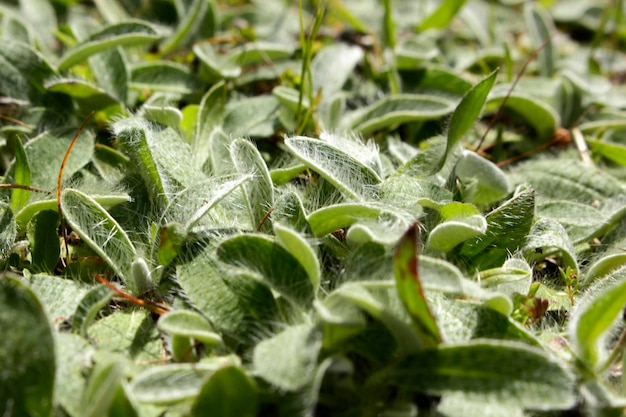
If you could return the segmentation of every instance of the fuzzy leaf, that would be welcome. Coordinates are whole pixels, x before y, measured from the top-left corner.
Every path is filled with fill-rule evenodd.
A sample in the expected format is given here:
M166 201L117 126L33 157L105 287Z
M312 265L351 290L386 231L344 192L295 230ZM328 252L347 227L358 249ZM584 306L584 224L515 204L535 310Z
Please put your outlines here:
M461 203L453 202L444 206L440 212L443 222L436 226L430 233L425 248L436 251L447 252L451 250L459 244L477 236L485 233L487 229L487 222L473 205Z
M15 184L26 186L31 186L31 171L29 161L21 140L16 136L10 136L8 139L8 143L13 149L15 155L14 170L14 178ZM13 189L11 192L11 207L14 213L18 212L21 209L28 203L31 194L30 190L22 189Z
M62 57L58 65L58 70L63 71L85 60L90 56L102 51L119 46L131 46L146 45L152 43L161 37L156 29L151 25L142 21L136 20L128 21L107 26L92 35L83 42L70 50Z
M156 361L162 359L163 343L148 310L127 310L129 309L115 312L94 322L89 329L89 337L95 347L121 353L130 359L138 361Z
M274 190L272 181L266 165L260 153L252 142L242 139L236 139L231 145L230 152L234 165L240 174L251 178L242 185L245 191L247 208L253 225L260 225L263 220L266 220L261 229L262 231L271 230L271 222L267 217L268 211L274 207Z
M103 285L92 287L80 300L73 315L72 326L73 333L78 333L85 338L88 336L87 331L99 311L106 306L113 296L113 293L110 289Z
M592 367L596 368L603 354L601 345L609 335L607 331L612 327L626 304L626 269L621 267L589 288L585 296L580 302L574 312L569 328L570 335L575 351L579 357Z
M90 248L100 256L133 291L137 290L129 274L131 264L137 256L137 251L126 233L112 216L99 204L92 198L78 190L65 189L61 198L64 216L68 223L72 228Z
M66 94L72 97L83 109L100 110L115 105L119 104L117 100L109 95L106 91L97 86L82 80L76 79L70 79L64 78L62 79L57 79L51 82L46 83L46 87L49 91Z
M577 401L573 389L574 378L561 364L540 350L521 344L490 341L481 341L473 343L460 344L421 351L405 358L383 371L379 377L381 382L411 390L439 395L459 392L470 393L474 399L486 402L497 401L504 404L532 409L567 409Z
M55 350L57 363L62 365L58 367L55 380L55 401L62 406L69 415L73 417L82 417L84 410L81 403L83 398L86 385L86 374L88 370L88 366L94 354L94 349L85 339L77 335L60 332L55 336Z
M0 415L38 416L48 416L52 415L54 382L56 365L53 335L49 319L46 315L40 302L31 290L14 277L6 275L0 278L0 303L2 310L0 317L0 326L3 330L3 336L0 341L0 367L3 371L0 375Z
M396 285L399 296L410 315L413 320L414 326L425 349L426 348L433 347L442 342L442 338L437 323L429 307L426 299L424 293L418 270L419 242L419 225L417 223L410 227L397 245L394 258L394 268Z
M470 259L477 268L484 269L498 267L513 253L522 248L531 229L534 220L535 204L535 191L530 188L519 188L513 197L487 215L487 229L485 234L465 242L461 248L460 255L465 258Z
M13 213L7 203L0 203L0 256L4 257L8 254L14 242L17 235L17 225Z
M358 200L365 200L376 194L377 185L382 181L378 173L358 159L339 148L323 140L297 136L285 139L285 145L290 152L306 165L317 172L337 188L347 198Z
M148 368L135 377L131 384L131 390L138 402L157 404L171 404L196 397L206 379L222 366L237 365L235 358L226 356L213 358L208 362L193 364L171 364Z
M310 305L314 297L313 286L306 271L299 261L279 244L265 237L258 235L240 235L225 240L219 247L217 253L220 260L232 266L239 267L244 267L259 274L265 282L296 305L303 306Z
M277 237L280 244L297 259L306 271L312 284L314 293L319 289L321 274L318 257L310 244L306 242L302 236L289 228L276 223L274 226L274 232Z
M226 133L235 137L241 137L245 136L254 137L265 137L272 136L276 130L278 123L278 117L280 109L280 103L277 98L271 95L266 95L247 99L236 102L228 107L225 115L223 128Z
M39 298L45 306L48 314L53 321L57 321L66 319L73 315L81 300L88 290L88 286L82 282L67 279L56 276L44 274L29 275L25 280L33 291Z
M129 86L136 90L147 90L179 95L192 94L201 89L202 85L199 79L184 66L168 61L151 61L151 62L139 64L132 67Z
M255 381L251 378L240 367L229 366L220 369L213 373L203 385L193 406L191 416L196 417L206 416L209 412L211 416L218 417L253 417L257 415L257 389Z
M361 134L366 134L405 123L426 121L439 119L451 113L454 108L454 102L436 96L403 94L396 94L384 98L371 105L353 112L345 116L344 128L349 128Z
M360 219L376 219L382 212L381 208L373 205L361 204L351 204L340 204L328 206L315 211L309 215L307 219L310 225L311 230L316 237L320 237L333 232L339 229L349 227Z
M190 310L179 310L169 312L161 317L156 326L162 331L172 335L184 336L195 339L209 346L220 344L222 340L219 334L215 333L212 327L207 320L197 313Z
M195 132L192 138L191 146L196 164L196 166L201 167L209 157L213 156L210 147L210 137L212 133L222 125L226 109L227 90L224 81L214 85L202 98L199 109L195 128ZM219 173L218 167L213 167L213 172Z
M512 296L516 293L523 294L528 294L532 280L532 271L530 266L524 260L512 258L506 261L500 268L496 268L480 272L479 275L480 282L483 286L506 294Z
M58 172L67 149L76 132L76 128L63 128L45 132L29 141L25 147L26 154L30 164L32 185L45 190L55 190ZM64 178L69 178L90 161L93 155L94 143L94 136L89 131L81 133L64 168Z
M528 237L524 250L525 256L531 260L542 259L552 253L558 252L563 259L565 266L571 267L578 275L579 269L573 245L564 228L558 223L548 219L542 219L534 225Z
M290 327L273 337L260 342L254 349L253 362L255 371L259 376L278 388L293 391L301 388L312 381L316 369L318 352L321 346L321 339L319 333L310 325L298 325Z
M464 201L473 203L479 205L485 205L493 203L505 197L509 192L510 185L503 171L490 161L474 152L465 151L455 165L454 172L461 182Z
M340 91L350 75L353 74L354 69L358 62L362 59L363 55L362 49L356 46L342 43L332 45L328 45L317 52L311 63L311 69L313 88L313 92L316 93L321 90L322 94L322 100L327 101L336 93Z

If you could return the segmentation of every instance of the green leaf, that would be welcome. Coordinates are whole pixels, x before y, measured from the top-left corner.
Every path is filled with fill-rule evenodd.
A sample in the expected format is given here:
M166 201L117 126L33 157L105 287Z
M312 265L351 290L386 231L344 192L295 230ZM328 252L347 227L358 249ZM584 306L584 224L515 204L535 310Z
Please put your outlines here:
M310 305L314 297L313 286L306 271L297 259L279 244L270 239L260 235L242 235L228 238L218 247L217 254L220 260L232 266L245 268L259 274L263 280L275 290L290 300L297 306L305 306Z
M208 187L203 187L202 190L205 197L204 204L194 213L189 217L185 224L184 228L188 233L195 227L208 212L231 193L251 180L251 175L244 175L239 178L232 180L232 176L213 178ZM255 185L259 186L257 181ZM265 181L264 177L261 181Z
M398 315L399 311L395 308L392 309L389 305L389 298L392 293L394 297L397 292L392 280L383 284L374 282L371 289L364 283L357 282L344 284L339 289L334 292L348 302L357 306L373 318L385 326L385 327L395 340L396 344L392 349L390 346L381 347L387 355L396 355L403 356L423 349L422 341L415 330L414 326L407 322L406 317Z
M603 226L609 222L609 216L590 205L582 204L565 200L551 200L537 206L537 213L538 217L551 219L560 223L566 230L571 239L576 243L587 240L603 228Z
M359 47L343 43L336 43L338 44L327 45L317 52L315 56L312 60L310 69L312 78L313 88L313 92L316 93L321 90L322 96L322 101L329 101L335 93L340 91L348 79L353 73L355 67L363 57L363 50Z
M31 174L31 185L46 190L52 190L56 189L58 173L65 153L76 132L76 127L50 130L30 140L25 146L26 155L30 164ZM77 140L64 169L64 178L68 179L83 167L90 162L93 155L94 145L94 135L90 132L85 130Z
M29 45L11 40L3 39L3 47L0 51L0 75L2 80L0 83L0 94L17 99L30 100L41 100L41 94L44 90L44 81L49 77L56 74L53 67L45 57L39 52Z
M340 229L348 227L355 223L361 219L375 219L383 212L382 208L374 205L362 204L355 204L348 203L326 206L310 214L307 219L310 225L312 233L317 237L320 237Z
M77 190L67 189L62 192L61 199L65 219L72 228L91 249L100 256L125 283L131 287L131 291L137 291L129 274L131 265L137 256L137 251L129 237L116 220L99 204L91 197Z
M608 331L614 324L618 316L620 316L626 302L626 269L621 267L593 285L577 305L569 326L570 337L576 354L589 365L594 368L598 368L599 362L603 356L603 344L609 335Z
M72 325L72 331L86 338L88 336L87 331L89 327L92 323L99 311L107 305L113 296L113 292L107 287L103 285L98 285L87 291L85 295L80 299L73 316Z
M487 222L485 219L473 205L464 203L452 202L441 208L440 213L443 221L430 231L426 245L426 249L437 251L448 252L461 243L477 236L485 233L487 229Z
M156 29L152 25L139 20L131 20L126 22L109 25L91 35L83 42L68 51L61 59L57 67L59 71L63 71L85 60L89 57L102 51L119 46L137 46L150 44L159 39L160 35Z
M124 369L123 363L117 361L114 356L103 355L102 359L96 364L89 378L83 399L82 411L86 417L96 417L102 415L104 410L109 410L113 402L116 391L122 380Z
M0 411L1 415L40 416L52 416L54 382L56 365L53 334L49 319L46 315L40 302L31 290L14 277L6 274L0 278L0 303L2 310L0 317L0 326L3 330L3 336L0 342L0 367L3 371L0 375Z
M149 311L136 309L117 310L112 314L96 321L89 327L89 336L92 343L96 348L119 353L130 359L137 361L157 361L162 359L164 346L161 338Z
M50 319L54 322L67 319L73 315L82 297L88 292L88 286L80 281L71 280L56 276L44 274L37 274L33 275L25 276L25 280L33 291L45 306Z
M266 164L257 148L252 142L242 139L237 139L231 143L230 152L232 160L238 172L242 175L248 176L250 179L241 185L245 191L247 208L250 215L252 225L260 225L265 218L265 222L261 228L262 231L271 230L271 221L267 218L267 214L274 206L274 190L272 181Z
M226 111L227 91L226 85L223 81L212 86L203 97L200 103L194 134L192 138L191 146L196 164L200 168L212 154L210 146L209 136L222 125ZM218 167L213 167L213 173L219 173Z
M15 184L23 185L27 187L31 185L31 173L29 161L21 140L18 136L14 136L10 135L8 139L8 145L12 148L15 155L14 170L14 178ZM21 209L27 204L30 198L31 191L26 189L16 189L11 190L11 207L14 213L18 212Z
M418 214L422 211L421 206L437 210L438 211L444 206L452 201L454 195L450 191L427 180L422 180L405 175L394 175L390 177L381 185L380 194L382 200L396 207Z
M209 322L199 314L190 310L178 310L171 311L160 317L157 326L160 330L169 334L174 335L183 336L195 339L208 346L212 346L221 344L222 340L219 334L215 333Z
M552 253L558 253L562 258L565 266L571 267L579 275L579 269L574 248L572 243L564 228L558 223L549 219L542 219L535 224L531 230L524 248L524 255L531 261L544 258Z
M129 87L135 90L141 91L146 90L180 95L193 94L200 90L202 87L200 80L185 66L169 61L152 61L134 65L131 69L131 73Z
M621 268L622 266L626 265L626 253L617 253L610 255L604 256L591 264L580 281L584 285L589 285L595 281L603 278L610 274L611 272Z
M181 286L192 305L201 312L222 332L240 335L244 335L247 329L245 320L246 314L245 309L241 306L237 295L224 283L230 276L229 271L223 271L218 264L215 250L220 241L211 236L209 242L199 239L197 243L202 249L195 249L198 253L188 262L177 264L176 269L177 278Z
M203 385L193 406L191 416L196 417L206 416L209 412L211 416L220 417L253 417L257 415L257 390L256 383L239 367L230 366L219 369L211 375Z
M82 417L84 410L82 406L82 401L86 385L86 377L90 363L94 353L93 347L83 338L77 335L60 332L55 335L55 344L56 360L59 365L56 373L54 398L56 403L62 406L65 411L72 417Z
M561 124L560 117L553 107L541 100L523 92L513 91L509 96L504 107L509 112L529 125L534 129L539 140L546 141L550 139L556 130ZM494 111L501 105L508 93L509 85L499 85L492 93L489 97L486 107L487 112Z
M506 261L501 267L478 272L480 282L482 286L513 296L516 292L523 295L528 294L532 280L532 270L528 263L521 259L511 258Z
M220 368L235 365L239 365L236 357L229 356L213 358L209 361L195 364L170 364L148 368L135 377L131 383L131 390L134 396L139 402L157 404L171 404L196 397L207 378Z
M4 257L8 254L14 243L17 233L17 225L13 213L7 203L0 203L0 256Z
M443 167L450 152L469 131L475 123L480 115L489 93L494 85L498 71L496 70L473 87L467 92L453 113L448 130L446 150L437 170L438 171ZM445 5L441 4L440 9Z
M299 389L312 381L317 367L317 358L321 343L320 333L314 329L312 325L298 325L289 327L274 337L262 341L254 348L253 359L254 369L256 374L278 388L291 391Z
M206 0L194 0L189 6L175 31L161 46L161 53L167 54L175 49L194 34L197 31L207 12L210 2Z
M170 106L157 106L144 104L141 109L140 113L146 120L156 122L169 127L175 128L179 128L183 117L181 111L174 107Z
M585 139L590 148L593 153L599 155L609 160L621 165L626 166L626 146L615 143L589 139Z
M274 223L274 232L280 244L297 259L306 271L313 288L314 293L317 293L320 284L321 274L319 262L317 255L309 243L299 234L290 228Z
M510 255L523 247L533 224L535 211L535 192L532 188L519 187L512 197L486 216L487 228L485 234L465 242L461 248L460 255L466 259L471 259L472 264L477 268L482 269L492 268L501 266Z
M424 31L430 29L442 29L447 27L457 14L466 2L466 0L443 0L435 10L418 25L417 30L420 31Z
M563 365L541 350L517 343L490 341L469 343L424 350L402 359L382 372L378 377L381 382L411 390L439 395L450 393L460 393L471 394L473 399L488 403L497 401L502 404L540 410L555 409L567 409L575 404L576 400L573 390L574 378Z
M82 80L78 79L62 78L46 83L46 87L49 91L66 94L72 97L83 109L94 110L101 110L111 106L119 104L118 100L111 96L104 90L97 86Z
M428 305L424 293L418 270L419 242L419 224L415 223L408 230L397 245L394 258L394 266L395 280L398 293L405 307L411 316L416 331L425 349L426 348L433 347L441 343L442 339L437 323Z
M268 137L274 134L278 126L278 117L280 109L280 103L277 98L272 95L259 96L238 101L228 106L224 119L223 128L226 133L235 137Z
M232 79L240 76L242 69L230 56L222 56L217 53L212 45L207 43L199 43L193 46L193 52L201 63L201 72L208 81L215 81L225 79Z
M536 194L544 200L570 200L572 196L576 196L576 203L591 204L596 200L602 202L611 197L623 196L626 191L626 187L618 180L607 172L596 167L583 165L577 160L565 159L557 164L554 159L541 159L530 161L516 169L510 177L512 183L528 183L536 190Z
M426 121L439 119L451 113L454 108L454 102L435 96L412 94L394 94L386 97L368 106L346 115L342 127L351 129L361 134L368 134L375 131L393 127L400 124Z
M474 152L464 151L454 168L454 173L460 180L462 184L461 191L464 201L473 203L479 205L486 205L491 204L505 197L509 192L510 185L503 171L495 164Z
M448 344L466 343L478 339L506 340L522 342L539 347L542 343L509 316L493 309L484 304L473 301L443 297L439 296L433 300L434 312L439 321L442 332Z
M57 200L55 199L46 199L29 203L29 204L16 214L15 220L19 229L24 230L27 226L28 222L38 213L42 211L58 211ZM109 195L92 195L93 199L106 209L107 209L122 203L129 202L131 198L128 194L111 194Z
M362 156L357 156L356 152L351 154L329 142L323 140L297 136L298 137L285 138L285 145L290 152L306 165L317 172L334 186L347 198L357 200L365 200L374 196L381 181L380 174L375 171L370 164L364 164Z

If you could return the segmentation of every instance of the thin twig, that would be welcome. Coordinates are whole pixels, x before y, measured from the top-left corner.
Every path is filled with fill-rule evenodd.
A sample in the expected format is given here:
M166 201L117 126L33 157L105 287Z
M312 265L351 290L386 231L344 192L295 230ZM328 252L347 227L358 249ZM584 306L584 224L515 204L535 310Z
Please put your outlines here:
M549 43L556 32L557 31L553 31L546 39L530 56L525 62L516 77L503 100L494 116L491 120L477 147L476 148L476 152L479 152L486 137L495 124L499 119L507 102L516 86L519 81L525 72L528 66Z
M51 191L45 190L30 186L29 186L18 184L2 183L4 184L0 184L0 188L19 189L27 190L29 191L43 193L50 194L53 192Z
M145 308L155 314L162 315L170 311L169 307L165 305L158 303L154 303L143 300L130 295L121 290L114 285L106 279L100 275L96 275L95 277L97 281L106 286L117 294L125 300L131 303L139 306Z
M88 121L94 113L93 110L85 119L82 123L74 137L70 143L62 161L61 166L58 173L56 195L58 212L60 220L60 225L61 231L65 245L66 251L66 255L68 250L67 233L64 218L62 211L61 196L63 173L70 154L78 138L84 129ZM65 264L62 256L61 261Z

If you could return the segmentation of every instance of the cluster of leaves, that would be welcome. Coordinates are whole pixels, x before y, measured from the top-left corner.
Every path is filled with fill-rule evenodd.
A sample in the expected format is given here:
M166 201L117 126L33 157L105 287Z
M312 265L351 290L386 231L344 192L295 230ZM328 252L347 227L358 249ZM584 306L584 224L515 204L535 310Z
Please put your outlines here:
M0 414L20 416L379 416L435 416L618 415L626 408L626 384L621 369L626 338L620 313L626 304L626 145L625 30L622 1L352 0L323 2L175 0L99 0L87 5L71 0L18 0L0 4L0 129L3 184L0 190L0 330ZM93 112L83 132L76 127Z

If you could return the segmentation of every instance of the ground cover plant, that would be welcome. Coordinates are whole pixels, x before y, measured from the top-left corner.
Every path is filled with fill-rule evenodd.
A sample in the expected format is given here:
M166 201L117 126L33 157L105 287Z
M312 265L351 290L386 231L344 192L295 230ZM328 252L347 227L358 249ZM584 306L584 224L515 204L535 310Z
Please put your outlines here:
M622 415L626 406L625 356L626 256L626 30L623 1L351 0L306 1L116 0L15 0L0 3L0 258L0 416L35 416L497 416Z

